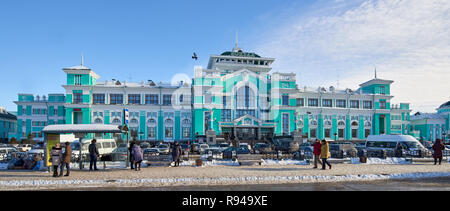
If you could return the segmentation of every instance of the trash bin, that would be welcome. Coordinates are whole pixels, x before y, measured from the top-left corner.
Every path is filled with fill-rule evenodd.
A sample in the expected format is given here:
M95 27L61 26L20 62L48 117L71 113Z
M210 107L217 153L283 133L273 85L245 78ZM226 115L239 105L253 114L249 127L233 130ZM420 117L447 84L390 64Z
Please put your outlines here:
M196 159L196 166L202 166L202 160L200 159Z

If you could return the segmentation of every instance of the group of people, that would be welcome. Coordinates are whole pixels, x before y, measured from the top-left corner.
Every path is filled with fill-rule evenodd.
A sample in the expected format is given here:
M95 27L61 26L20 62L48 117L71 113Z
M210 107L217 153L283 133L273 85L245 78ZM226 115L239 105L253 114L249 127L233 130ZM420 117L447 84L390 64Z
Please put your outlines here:
M331 155L329 149L329 145L327 141L325 140L320 141L319 139L316 139L315 143L313 145L314 163L314 167L312 168L318 168L317 163L320 163L322 166L322 170L325 170L326 168L325 164L327 164L329 167L330 170L332 166L331 165L327 160Z
M128 150L129 150L130 157L129 157L131 165L131 170L140 171L141 169L141 163L143 160L143 153L141 147L137 144L133 142L132 142Z
M62 177L64 173L64 167L66 167L66 174L63 176L69 176L70 174L70 165L71 159L72 149L69 142L66 142L64 152L63 151L59 142L58 144L57 142L56 146L52 147L51 154L51 159L50 157L53 167L53 177ZM60 172L58 175L58 168L60 168Z

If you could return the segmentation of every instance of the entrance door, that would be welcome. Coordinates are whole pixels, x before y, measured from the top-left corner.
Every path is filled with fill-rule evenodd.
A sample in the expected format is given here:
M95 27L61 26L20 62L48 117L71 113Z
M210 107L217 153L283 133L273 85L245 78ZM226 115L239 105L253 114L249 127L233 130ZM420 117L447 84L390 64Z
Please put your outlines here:
M73 124L83 124L83 121L82 112L73 112Z
M383 115L384 116L380 116L379 122L380 128L380 134L386 134L386 130L385 125L386 127L385 120L385 116Z

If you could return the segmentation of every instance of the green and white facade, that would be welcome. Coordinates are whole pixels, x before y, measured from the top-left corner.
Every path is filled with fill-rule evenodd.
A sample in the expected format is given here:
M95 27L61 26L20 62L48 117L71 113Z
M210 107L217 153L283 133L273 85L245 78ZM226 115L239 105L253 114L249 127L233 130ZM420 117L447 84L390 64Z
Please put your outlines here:
M13 102L17 105L17 132L14 137L19 140L23 139L27 139L30 134L32 135L32 139L36 141L42 142L44 138L41 132L44 127L48 125L59 124L65 124L65 94L49 94L47 99L47 96L42 96L30 94L18 94L18 100Z
M296 83L296 74L292 73L272 72L273 58L262 57L257 54L245 52L236 46L233 50L217 55L211 55L207 67L195 66L192 81L175 84L154 83L150 80L139 82L122 82L114 80L98 81L100 77L91 69L83 65L62 69L66 73L67 81L63 86L66 91L65 95L58 95L58 103L48 100L47 104L36 101L32 95L19 94L18 109L18 135L23 136L43 129L32 126L34 120L28 118L35 107L45 109L57 115L56 119L49 118L46 124L124 124L123 110L128 108L130 115L128 126L137 140L172 141L192 140L197 135L206 135L207 131L213 131L218 135L233 134L241 140L261 139L268 135L291 135L294 131L306 138L313 139L364 140L369 134L419 134L417 127L411 123L409 103L391 105L392 96L390 87L394 81L375 78L363 83L356 89L337 89L333 87L306 87ZM439 111L446 119L445 126L448 131L448 112L446 107ZM90 134L93 138L114 138L109 135L99 134ZM45 111L42 118L46 120Z
M418 137L422 140L429 141L433 141L433 142L437 139L448 139L450 130L450 100L437 108L437 113L421 113L419 112L411 116L411 124L412 130L418 131Z

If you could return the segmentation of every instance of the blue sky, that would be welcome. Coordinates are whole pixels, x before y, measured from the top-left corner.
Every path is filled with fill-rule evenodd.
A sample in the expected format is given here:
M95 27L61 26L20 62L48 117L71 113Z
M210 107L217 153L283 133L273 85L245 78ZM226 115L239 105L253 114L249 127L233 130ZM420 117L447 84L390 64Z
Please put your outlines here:
M219 54L234 47L235 31L239 31L239 46L248 51L275 58L274 71L297 73L297 79L300 86L336 86L356 89L360 83L373 78L373 68L377 66L379 77L396 81L393 86L394 102L411 102L413 109L431 111L450 98L448 81L450 69L449 2L444 0L432 0L424 2L419 0L398 1L366 0L309 0L293 1L283 0L209 1L205 0L181 1L17 1L1 0L0 5L0 105L11 111L17 110L13 101L17 99L17 93L47 94L52 93L64 93L65 75L61 68L80 65L80 53L84 54L84 64L99 74L101 81L115 79L139 82L143 80L165 81L169 83L174 75L182 73L192 77L194 65L206 66L209 54ZM193 61L190 57L195 50L201 59Z

